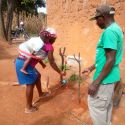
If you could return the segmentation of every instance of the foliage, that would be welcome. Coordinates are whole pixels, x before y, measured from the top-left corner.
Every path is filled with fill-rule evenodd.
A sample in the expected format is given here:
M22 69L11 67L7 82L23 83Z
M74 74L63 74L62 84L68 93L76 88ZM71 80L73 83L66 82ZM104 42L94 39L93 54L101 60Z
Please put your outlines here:
M35 14L34 11L35 13L34 9L35 11L35 5L34 0L14 0L14 10L16 13L18 9L19 12L26 12L28 14ZM7 7L8 9L7 4L7 0L2 0L2 9L3 11L7 11Z
M35 4L40 7L46 7L46 3L45 0L35 0Z
M2 10L5 11L7 10L7 0L2 0Z
M45 58L43 61L45 64L49 62L48 58Z
M13 16L13 12L15 12L17 17L17 24L19 27L19 18L20 20L19 15L22 14L27 16L32 15L36 15L35 6L34 0L1 0L0 3L0 8L1 6L0 11L0 36L1 38L5 38L7 41L11 41L11 35ZM4 15L7 14L7 16Z
M78 75L76 75L75 73L71 75L69 79L69 81L77 81L78 79Z
M24 13L28 16L30 14L35 14L35 9L34 0L16 0L18 1L14 1L16 2L14 11L17 12L17 11L22 12L26 12Z
M70 70L70 67L66 65L62 65L64 66L60 65L59 68L60 70L63 69L63 71Z
M80 78L77 74L74 73L69 77L69 81L73 81L71 82L76 81L77 81L81 83L82 83L83 80L81 76Z

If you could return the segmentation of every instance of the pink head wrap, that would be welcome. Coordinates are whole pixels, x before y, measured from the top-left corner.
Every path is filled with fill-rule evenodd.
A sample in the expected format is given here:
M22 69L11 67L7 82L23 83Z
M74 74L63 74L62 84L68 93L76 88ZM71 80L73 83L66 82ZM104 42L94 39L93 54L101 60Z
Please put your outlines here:
M57 35L55 29L51 28L48 28L41 30L39 34L41 36L46 36L52 38L57 38Z

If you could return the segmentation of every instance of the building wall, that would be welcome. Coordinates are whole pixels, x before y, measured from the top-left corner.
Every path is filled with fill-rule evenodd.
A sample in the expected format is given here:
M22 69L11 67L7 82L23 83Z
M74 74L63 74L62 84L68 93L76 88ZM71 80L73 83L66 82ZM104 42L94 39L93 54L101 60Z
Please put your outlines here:
M87 66L93 63L95 56L95 50L96 44L100 35L101 31L96 25L95 21L89 21L89 18L94 14L96 6L103 3L108 3L112 5L116 8L116 15L115 17L117 21L121 26L123 29L124 31L125 23L124 21L125 17L125 4L124 0L47 0L47 6L48 16L47 20L48 22L48 26L52 26L53 27L57 30L58 36L57 42L55 44L56 47L57 45L61 47L63 42L63 46L66 46L68 51L67 53L68 55L77 54L78 54L79 51L83 59L84 65L85 66ZM122 76L124 76L125 74L125 57L121 65ZM58 43L62 42L61 43L61 44ZM122 80L125 81L125 79Z

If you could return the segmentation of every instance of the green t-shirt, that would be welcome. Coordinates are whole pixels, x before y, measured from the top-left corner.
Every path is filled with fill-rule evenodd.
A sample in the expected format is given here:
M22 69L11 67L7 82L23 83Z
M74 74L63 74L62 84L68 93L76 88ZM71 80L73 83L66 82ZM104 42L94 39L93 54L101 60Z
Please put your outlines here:
M107 84L116 82L120 80L120 74L119 63L121 62L123 55L123 33L121 29L118 25L118 24L114 22L115 23L113 23L103 31L98 42L96 49L96 55L95 64L96 70L93 77L93 81L94 79L95 81L100 74L106 62L105 48L109 48L117 51L116 52L115 62L109 74L105 77L101 83L102 84Z

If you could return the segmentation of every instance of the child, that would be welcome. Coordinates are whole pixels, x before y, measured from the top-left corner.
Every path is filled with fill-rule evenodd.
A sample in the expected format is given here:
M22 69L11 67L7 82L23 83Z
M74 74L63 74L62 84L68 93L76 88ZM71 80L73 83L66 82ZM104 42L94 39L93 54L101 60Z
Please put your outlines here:
M40 62L40 63L44 69L46 66L43 62L42 59L46 57L46 54L45 56L43 52L45 51L40 50L42 51L40 51L35 54L35 52L33 52L29 58L26 58L22 67L22 68L19 70L25 74L29 74L28 73L26 70L26 69L29 64L33 65L38 62ZM34 59L35 57L35 61ZM36 60L37 58L37 62Z
M26 69L29 64L34 67L36 63L40 61L42 63L39 63L43 66L41 67L45 67L45 64L43 64L42 60L39 53L37 52L41 51L42 47L43 47L44 43L40 37L34 37L29 40L19 45L19 57L17 57L25 61L24 62L24 63L21 69L19 70L25 74L29 74L28 73L26 70Z

